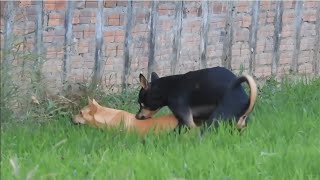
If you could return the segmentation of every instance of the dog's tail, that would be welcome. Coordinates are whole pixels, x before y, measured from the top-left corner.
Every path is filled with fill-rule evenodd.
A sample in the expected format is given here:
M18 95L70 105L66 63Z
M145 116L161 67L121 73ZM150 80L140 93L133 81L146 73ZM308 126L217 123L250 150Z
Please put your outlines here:
M250 95L248 105L246 110L243 115L242 114L238 120L237 124L237 128L240 129L244 128L246 124L246 120L248 116L252 111L254 107L256 101L257 93L257 87L256 83L253 78L249 75L244 75L237 78L237 79L232 85L231 87L232 89L238 87L241 83L245 82L249 85L250 91Z

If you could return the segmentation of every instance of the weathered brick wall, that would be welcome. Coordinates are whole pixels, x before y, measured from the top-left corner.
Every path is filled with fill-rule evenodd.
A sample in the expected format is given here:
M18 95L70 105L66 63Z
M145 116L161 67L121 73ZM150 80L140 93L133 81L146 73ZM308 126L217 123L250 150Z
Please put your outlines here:
M22 48L16 50L22 53L34 53L42 56L34 59L35 63L40 61L43 77L47 84L46 88L53 93L61 92L68 85L72 85L73 89L77 90L77 84L101 79L100 86L138 84L138 73L150 74L154 70L162 76L181 73L206 67L225 66L237 73L242 70L259 78L275 75L287 74L291 71L304 74L319 74L320 2L314 1L285 1L281 2L257 1L246 2L242 1L233 2L217 1L185 1L181 2L155 1L48 1L39 2L23 0L19 2L12 2L14 6L8 7L10 3L1 1L1 49L6 49L5 38L12 35L14 40L7 42L7 48L18 42L22 42ZM14 19L11 26L6 25L10 17ZM14 59L13 63L22 59ZM11 30L12 34L5 34ZM30 67L34 65L29 62Z

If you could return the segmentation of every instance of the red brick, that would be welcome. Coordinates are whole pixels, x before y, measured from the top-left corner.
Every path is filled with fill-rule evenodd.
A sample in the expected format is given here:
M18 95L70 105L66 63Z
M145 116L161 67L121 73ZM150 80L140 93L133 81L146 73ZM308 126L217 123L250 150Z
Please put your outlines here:
M234 4L238 7L250 7L250 5L251 5L249 1L239 1Z
M92 39L89 44L88 49L89 47L89 53L91 53L91 54L95 52L95 40L94 42L93 38L90 39Z
M115 41L115 37L113 36L105 36L104 38L104 42L111 43Z
M267 13L267 17L275 17L275 13L276 15L275 11L268 11Z
M87 8L97 8L98 6L98 2L96 1L86 1L85 6Z
M114 14L112 15L111 15L107 18L112 19L120 19L120 14Z
M56 0L46 0L45 3L50 4L55 4L56 2Z
M235 37L235 41L248 41L249 39L249 29L245 28L243 28L238 30L237 30L234 39Z
M123 30L117 30L119 31L115 31L115 35L118 36L124 36L125 35L125 31Z
M22 7L28 6L33 4L32 3L30 0L23 0L25 1L21 1L19 6ZM1 4L2 6L2 3Z
M263 77L271 75L271 66L258 66L260 67L256 67L255 70L255 75L258 77Z
M117 56L117 52L116 49L112 50L109 49L109 50L104 51L106 52L106 56L111 57L116 57Z
M80 24L87 24L91 23L91 17L81 17L79 18Z
M64 15L59 13L50 13L49 15L49 19L64 19Z
M82 38L83 38L83 32L73 32L74 37L79 39Z
M299 64L298 71L300 73L312 73L313 67L311 63L304 63L300 65Z
M274 17L269 17L266 19L267 23L273 23L274 21Z
M147 23L149 19L149 14L141 13L140 13L136 15L136 20L135 20L137 24L140 24Z
M307 52L309 55L305 56L303 54L305 53L301 53L299 56L298 61L299 64L304 63L312 62L312 58L313 51L304 51ZM309 54L310 55L312 56L310 58Z
M261 53L256 55L257 59L257 61L256 59L257 64L262 65L268 65L269 63L269 66L272 62L272 54L270 53Z
M45 57L47 58L45 59L52 59L56 58L57 55L56 52L47 52Z
M281 35L282 38L291 37L294 35L294 30L292 29L293 30L288 31L290 30L284 31L282 32Z
M295 14L294 10L287 10L289 11L284 11L283 13L283 17L282 18L283 22L287 23L291 22L294 23L295 18Z
M75 1L75 6L77 9L81 9L85 8L85 2L83 1L77 1L76 3Z
M315 10L313 11L308 11L304 13L303 13L302 17L303 21L315 22L317 18L316 11Z
M116 2L114 1L105 0L104 3L104 7L109 8L111 8L116 6Z
M72 20L72 24L79 24L80 22L80 18L78 17L74 17Z
M110 44L106 46L106 50L116 50L117 48L117 44L113 43L111 44Z
M118 7L122 7L120 6L125 7L127 6L127 1L117 1L117 3L116 3ZM145 6L148 7L150 6Z
M108 25L111 26L119 26L120 24L120 19L109 19L108 21Z
M117 57L119 57L123 56L124 52L123 50L119 49L117 49L116 54Z
M115 42L124 42L125 37L123 36L115 36Z
M160 9L159 8L158 13L160 16L166 16L164 15L170 16L174 15L175 11L173 10L164 9Z
M194 17L198 16L198 14L199 8L195 7L193 7L189 8L186 12L187 16L191 16Z
M114 15L110 15L108 18L108 25L111 26L118 26L122 25L124 20L123 21L124 16L119 14L113 14Z
M89 52L88 43L84 42L80 42L82 43L79 43L78 51L76 52L81 53L88 53Z
M84 33L83 37L86 38L94 38L95 36L95 32L89 31L84 31Z
M241 27L245 27L248 28L251 24L251 16L243 16L242 19L242 23Z
M236 6L236 11L238 12L249 13L250 11L250 6Z
M291 57L289 58L280 58L279 63L280 65L287 64L291 64L292 62L292 58Z
M53 36L44 36L43 39L44 42L53 42L54 38Z
M81 10L79 14L80 16L81 17L95 17L96 16L96 12L92 11L88 11L82 10L82 12Z
M104 33L105 38L106 37L110 36L114 36L115 34L115 32L113 31L107 31L105 32Z
M37 6L28 6L30 7L26 8L27 16L36 15L38 14L36 7Z
M58 30L58 29L54 31L54 35L57 36L64 36L65 34L65 29L62 29Z
M119 42L116 49L119 50L123 50L124 46L124 44L122 43L119 44Z
M283 7L286 8L294 8L295 6L295 2L293 1L284 1L283 3Z
M315 8L317 6L316 1L304 1L304 5L302 5L306 8Z
M68 2L64 1L56 1L55 5L55 9L58 10L64 10L66 7L66 3Z
M60 19L49 19L49 26L54 26L63 25L63 20L62 23Z
M47 52L55 52L56 54L56 50L57 51L55 47L48 47L46 48Z
M49 4L48 2L44 2L44 10L55 10L55 4L50 4L52 3Z
M6 6L6 2L4 1L0 1L0 14L1 20L4 16Z
M88 28L86 28L82 25L74 25L73 27L73 31L76 32L83 32L85 28L86 29Z
M158 9L161 10L174 10L175 8L175 4L170 2L167 3L163 2L161 3L159 3L159 5Z

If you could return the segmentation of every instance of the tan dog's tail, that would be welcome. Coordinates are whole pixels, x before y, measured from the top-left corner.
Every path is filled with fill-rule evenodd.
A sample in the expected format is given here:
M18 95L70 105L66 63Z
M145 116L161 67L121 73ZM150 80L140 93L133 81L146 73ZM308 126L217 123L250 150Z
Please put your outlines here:
M232 88L239 86L242 82L246 82L249 86L250 90L250 96L247 109L244 113L239 119L237 123L237 127L238 129L242 129L246 124L246 120L248 116L252 111L254 107L256 101L257 93L257 87L256 83L253 78L249 75L245 75L240 77L232 84Z

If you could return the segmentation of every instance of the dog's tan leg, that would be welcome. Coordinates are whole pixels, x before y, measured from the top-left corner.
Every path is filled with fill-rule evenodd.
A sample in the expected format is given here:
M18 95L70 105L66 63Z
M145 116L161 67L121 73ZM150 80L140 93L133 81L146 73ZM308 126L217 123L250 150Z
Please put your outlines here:
M193 128L197 127L197 126L194 121L191 109L189 107L189 110L187 114L186 121L187 126Z
M179 122L179 125L186 125L191 128L193 128L197 127L193 119L193 116L192 109L190 108L188 100L184 98L179 98L177 99L173 99L171 102L170 101L168 106L173 113L175 115Z
M176 106L173 107L175 108L170 108L180 123L181 124L187 125L188 127L193 128L197 127L193 119L193 117L192 110L188 107L180 105Z
M247 116L243 115L245 116L241 116L238 121L237 123L237 127L238 129L242 129L246 126L246 122Z

